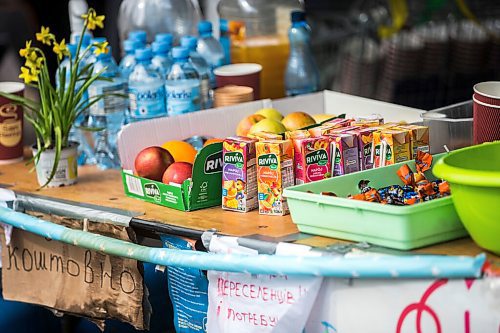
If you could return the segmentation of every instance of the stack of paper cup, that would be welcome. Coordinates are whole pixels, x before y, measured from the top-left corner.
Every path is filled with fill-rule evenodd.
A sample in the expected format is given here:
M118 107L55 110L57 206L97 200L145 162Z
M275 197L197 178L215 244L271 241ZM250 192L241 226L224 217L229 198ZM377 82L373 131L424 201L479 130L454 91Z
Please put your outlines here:
M215 107L227 106L246 102L253 101L253 88L245 86L228 85L224 87L216 89L214 96L214 103Z
M473 102L473 131L474 143L478 144L491 141L500 140L500 81L490 81L476 84L474 87Z

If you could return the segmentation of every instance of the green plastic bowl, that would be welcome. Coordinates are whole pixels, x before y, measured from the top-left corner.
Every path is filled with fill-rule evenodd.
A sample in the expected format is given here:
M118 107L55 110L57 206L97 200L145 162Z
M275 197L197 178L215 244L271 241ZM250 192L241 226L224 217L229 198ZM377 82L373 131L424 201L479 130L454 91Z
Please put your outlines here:
M437 162L433 169L433 173L449 182L454 205L459 217L472 238L479 246L500 256L500 216L499 212L500 204L500 141L492 142L453 151Z

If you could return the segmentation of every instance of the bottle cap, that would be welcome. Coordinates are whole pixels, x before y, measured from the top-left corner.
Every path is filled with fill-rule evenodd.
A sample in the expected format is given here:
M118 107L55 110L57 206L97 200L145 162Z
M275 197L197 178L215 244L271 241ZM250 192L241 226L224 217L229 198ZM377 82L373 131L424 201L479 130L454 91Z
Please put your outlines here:
M90 34L86 33L83 36L82 45L85 49L88 45L90 45L91 40L92 36ZM77 46L80 40L81 36L81 35L76 35L75 38L75 43Z
M140 48L141 44L139 41L135 40L128 39L123 42L123 45L125 52L130 52L134 51L134 53L137 48Z
M151 44L152 46L152 51L155 55L158 54L167 54L170 50L172 45L167 42L160 42L156 41Z
M211 33L212 31L212 23L209 21L200 21L198 24L198 31L200 34L205 33Z
M174 47L172 50L172 55L174 59L178 59L187 58L189 57L189 51L187 48L183 47Z
M196 37L192 36L183 36L180 41L181 46L186 48L190 50L191 51L196 49L198 40L197 39Z
M306 16L305 12L296 10L291 12L291 22L302 22L306 20Z
M226 19L220 19L219 22L219 28L221 32L228 32L229 30L228 20Z
M135 50L135 58L140 61L149 60L152 58L152 50L149 48L141 48Z
M141 42L145 44L147 40L147 35L146 31L142 30L136 30L129 32L129 39L136 40Z
M156 34L155 38L155 42L162 42L167 43L171 45L173 44L173 35L169 33L158 33L160 34Z

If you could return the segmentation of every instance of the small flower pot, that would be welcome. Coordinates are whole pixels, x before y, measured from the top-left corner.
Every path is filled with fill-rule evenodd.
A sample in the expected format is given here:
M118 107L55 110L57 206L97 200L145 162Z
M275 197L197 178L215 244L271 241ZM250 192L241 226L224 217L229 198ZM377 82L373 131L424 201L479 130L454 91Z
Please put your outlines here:
M58 166L55 174L52 180L47 185L47 187L56 187L72 185L77 182L77 171L78 167L77 162L77 149L79 144L76 142L70 142L69 147L62 149ZM55 150L47 150L40 154L40 156L36 168L37 177L39 185L42 186L46 184L53 168L55 156ZM33 147L33 154L34 156L38 153L36 147Z

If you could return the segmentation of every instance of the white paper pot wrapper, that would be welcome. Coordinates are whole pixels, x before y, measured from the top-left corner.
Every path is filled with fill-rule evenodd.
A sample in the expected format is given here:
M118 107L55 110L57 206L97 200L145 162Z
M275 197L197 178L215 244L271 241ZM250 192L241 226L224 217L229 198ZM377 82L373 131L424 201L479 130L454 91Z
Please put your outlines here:
M78 143L72 142L69 147L62 150L60 160L55 174L53 178L47 186L50 187L57 187L71 185L77 182L77 171L78 167L77 162L77 151ZM36 167L37 178L40 186L44 185L49 177L52 169L55 156L55 150L46 150L41 154ZM33 154L36 155L37 149L33 148Z

